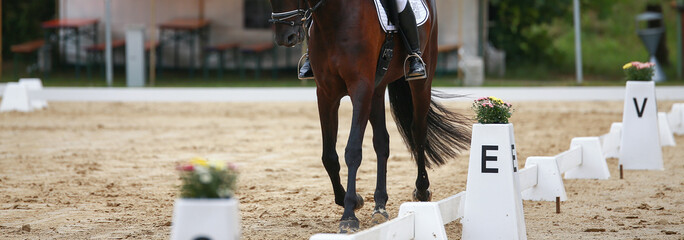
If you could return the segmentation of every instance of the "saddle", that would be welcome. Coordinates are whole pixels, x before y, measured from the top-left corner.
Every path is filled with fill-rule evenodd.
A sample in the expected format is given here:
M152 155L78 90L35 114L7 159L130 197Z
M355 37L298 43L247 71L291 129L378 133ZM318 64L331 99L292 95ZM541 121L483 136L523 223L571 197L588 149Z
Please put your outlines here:
M396 1L394 0L374 0L380 24L383 30L386 34L385 40L382 46L378 58L375 76L375 86L377 87L381 82L389 67L389 65L394 55L393 51L394 47L394 33L396 33L398 29L390 20L387 14L387 6L383 5L383 1ZM428 10L427 5L424 0L408 0L416 18L416 22L418 27L422 26L428 19Z
M416 20L417 26L422 26L428 19L428 9L427 5L424 0L408 0L414 13ZM393 32L397 31L396 25L392 24L388 17L386 10L382 3L383 0L374 0L375 5L379 20L380 20L380 24L382 28L386 33ZM393 0L387 0L390 1L395 1Z

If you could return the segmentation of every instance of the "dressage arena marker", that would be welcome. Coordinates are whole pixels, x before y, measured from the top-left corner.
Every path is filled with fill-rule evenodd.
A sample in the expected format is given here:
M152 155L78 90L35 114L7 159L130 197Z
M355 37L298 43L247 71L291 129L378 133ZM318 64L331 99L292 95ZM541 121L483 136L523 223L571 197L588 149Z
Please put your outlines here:
M626 87L626 91L624 104L620 147L619 162L628 170L664 170L660 141L657 116L657 111L655 95L655 83L651 81L645 82L628 81Z
M7 84L4 90L2 101L0 105L0 112L16 111L23 112L28 112L32 111L28 95L28 92L25 86L15 82L7 83Z
M238 205L238 200L234 198L228 199L181 199L175 200L172 223L171 240L204 239L214 239L239 240L241 235L240 230L240 215Z
M562 201L566 201L567 197L561 175L565 173L565 179L607 179L611 176L601 149L600 141L598 137L572 138L570 150L564 152L552 157L528 157L525 164L525 168L520 173L522 196L524 200L545 201L553 201L557 196ZM532 181L526 179L532 179Z
M474 124L472 131L471 149L466 188L466 196L464 210L464 216L461 222L463 226L462 239L466 240L473 239L526 239L526 232L521 193L520 179L524 177L519 177L514 135L513 124ZM496 226L496 231L492 231L492 226Z
M676 103L678 104L673 104L671 111L667 114L668 120L670 127L673 132L674 133L678 135L684 135L684 103Z
M659 112L658 115L658 123L661 146L676 146L676 144L673 133L668 122L668 120L667 113Z
M678 111L680 106L684 106L684 104L678 104L673 105L671 112L667 113L659 112L658 115L659 138L662 146L676 146L676 142L674 138L675 130L678 127L679 121L673 118L682 114ZM604 157L609 158L619 158L619 151L622 127L622 122L614 122L611 126L609 133L600 136Z
M7 83L4 89L2 101L0 105L0 112L16 111L25 112L30 112L36 109L42 109L47 107L47 101L41 100L31 99L29 93L43 90L42 89L42 83L40 79L20 79L20 82L15 82Z
M48 105L46 100L33 99L31 92L43 91L43 85L41 80L37 78L23 78L19 80L19 84L25 86L27 91L29 92L29 98L30 104L32 109L42 109L47 108Z
M614 122L611 126L609 133L605 134L601 136L602 148L603 153L605 158L619 158L619 149L621 137L622 123L620 122Z

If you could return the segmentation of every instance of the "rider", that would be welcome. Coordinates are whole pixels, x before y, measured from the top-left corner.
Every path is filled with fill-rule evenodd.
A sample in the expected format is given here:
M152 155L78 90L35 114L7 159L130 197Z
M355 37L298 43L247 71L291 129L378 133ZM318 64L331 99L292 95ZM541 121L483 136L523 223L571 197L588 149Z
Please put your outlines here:
M387 13L399 29L404 41L403 41L408 51L407 61L409 61L409 71L406 77L406 80L415 80L424 79L427 77L424 64L421 58L420 43L415 16L408 0L382 0L389 5L386 7L389 9L393 8L392 3L396 3L397 14ZM313 74L307 52L304 63L301 68L299 74L299 79L313 79Z

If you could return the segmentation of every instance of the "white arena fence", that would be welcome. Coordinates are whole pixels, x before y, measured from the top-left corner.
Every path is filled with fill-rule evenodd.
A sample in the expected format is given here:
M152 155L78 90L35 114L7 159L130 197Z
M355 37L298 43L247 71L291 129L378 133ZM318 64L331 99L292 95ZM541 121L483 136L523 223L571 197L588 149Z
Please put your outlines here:
M676 142L673 135L684 135L684 103L677 103L672 105L671 111L667 113L659 112L658 115L658 123L660 146L676 146ZM619 158L619 152L622 128L623 127L621 122L614 122L611 126L609 133L600 136L602 144L602 149L606 158Z
M557 201L557 211L559 211L559 201L566 201L567 199L563 178L568 179L607 179L611 177L606 161L606 157L618 157L622 123L613 123L610 132L600 137L587 137L573 138L569 150L550 157L528 157L524 168L517 172L518 187L514 189L520 192L520 198L525 200L542 201ZM363 231L351 235L335 234L316 234L309 239L313 240L348 240L393 239L448 239L443 225L464 218L466 208L466 203L467 190L437 202L410 202L402 204L397 218ZM670 113L658 113L659 134L662 146L674 146L673 133L682 134L684 130L684 103L673 104ZM463 224L463 230L464 234L463 239L477 239L472 236L473 229L466 229L473 225ZM524 227L524 216L511 216L512 219L518 218L518 227ZM508 236L517 236L517 239L525 239L524 229L522 234L518 233ZM472 211L486 213L487 209L468 209ZM515 153L513 148L513 159L502 160L515 162ZM478 154L473 150L471 145L471 154ZM469 171L469 182L471 173L472 167ZM516 202L515 198L507 201ZM471 166L474 160L471 155ZM503 192L508 189L498 189Z
M606 179L610 177L606 162L602 152L600 142L598 137L573 138L569 150L551 157L528 157L524 168L518 171L519 183L519 189L522 199L540 201L555 201L557 197L563 201L568 200L561 175L565 173L565 179L577 178L590 179ZM443 225L463 218L465 211L465 200L467 196L467 190L437 202L410 202L402 204L397 218L363 231L351 235L339 234L316 234L309 239L313 240L360 240L383 239L448 239ZM475 209L479 212L486 212L486 209ZM463 232L468 231L465 224ZM507 201L516 201L514 198Z
M309 239L314 240L415 239L448 239L444 225L460 219L463 224L463 239L488 239L490 232L498 232L514 239L527 239L521 200L548 201L566 201L567 197L562 176L567 179L607 179L611 176L606 163L606 157L618 157L622 127L622 123L613 123L610 132L600 137L589 137L573 138L568 150L551 157L528 157L524 168L518 171L513 134L511 124L508 136L492 136L496 139L503 139L495 150L505 153L490 156L485 148L478 149L482 144L473 140L468 175L468 185L474 184L472 188L437 202L408 202L402 204L397 218L363 231L351 235L337 234L316 234ZM30 93L42 93L42 84L39 79L23 79L17 83L9 83L4 86L0 111L29 111L46 107L48 103L43 99L29 99ZM672 134L684 134L684 103L673 104L670 113L658 113L660 141L663 146L674 145ZM503 186L492 191L513 192L496 201L505 203L493 210L481 204L465 203L468 194L478 197L478 203L482 196L488 196L478 184L490 186ZM484 168L495 166L503 175L493 182L489 179L487 184L471 181L471 175L482 174L475 170L481 163L484 174ZM480 216L496 219L484 219L493 223L482 227ZM493 216L493 212L506 212L505 217ZM493 226L498 231L490 231ZM475 140L476 132L474 128L473 135Z

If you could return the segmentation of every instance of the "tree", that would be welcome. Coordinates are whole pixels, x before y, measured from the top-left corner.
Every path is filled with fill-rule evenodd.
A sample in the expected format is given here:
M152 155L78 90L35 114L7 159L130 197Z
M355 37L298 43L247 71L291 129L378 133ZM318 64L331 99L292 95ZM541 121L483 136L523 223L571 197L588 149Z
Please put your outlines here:
M490 20L489 39L496 48L506 51L507 59L507 63L514 66L518 64L527 63L533 63L553 61L556 52L552 46L552 40L547 31L543 26L551 23L554 19L563 17L570 13L572 4L570 0L553 1L539 0L490 0L490 8L489 12Z
M22 0L20 1L11 0L7 1L2 1L2 12L3 50L2 57L11 57L10 52L10 46L32 40L42 38L43 34L41 23L44 21L49 20L55 17L55 1L49 0Z

